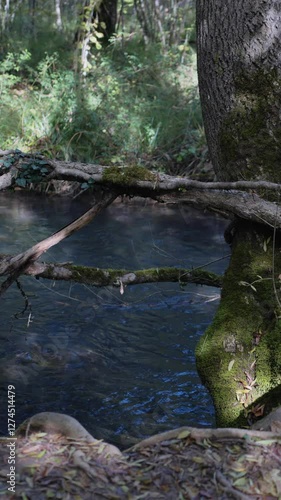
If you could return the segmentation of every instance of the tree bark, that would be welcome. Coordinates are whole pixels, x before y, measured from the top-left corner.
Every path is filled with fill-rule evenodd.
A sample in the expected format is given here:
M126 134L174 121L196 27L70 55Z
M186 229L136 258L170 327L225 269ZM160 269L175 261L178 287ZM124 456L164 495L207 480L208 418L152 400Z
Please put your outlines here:
M281 178L281 150L280 146L281 132L280 102L281 98L281 40L280 36L281 16L280 3L274 0L258 0L254 3L250 0L197 0L198 65L200 93L205 127L211 158L218 179L223 181L268 180L279 183ZM272 228L242 221L246 214L236 212L237 219L231 261L223 282L221 303L212 325L206 332L197 349L197 362L200 375L209 389L214 401L218 425L226 426L245 425L255 417L256 409L262 407L265 414L281 402L281 391L277 390L281 383L280 315L281 311L279 234L277 233L280 189L269 195L268 199L277 201L275 215L271 221Z
M253 3L251 0L207 0L197 0L198 64L199 84L205 129L212 162L218 178L222 180L261 179L279 182L281 175L280 163L281 159L280 143L281 135L281 118L280 114L281 82L280 76L281 68L281 39L280 35L281 11L279 2L274 0L258 0Z
M56 18L56 25L59 31L62 31L63 27L62 23L61 8L61 0L55 0L55 4Z

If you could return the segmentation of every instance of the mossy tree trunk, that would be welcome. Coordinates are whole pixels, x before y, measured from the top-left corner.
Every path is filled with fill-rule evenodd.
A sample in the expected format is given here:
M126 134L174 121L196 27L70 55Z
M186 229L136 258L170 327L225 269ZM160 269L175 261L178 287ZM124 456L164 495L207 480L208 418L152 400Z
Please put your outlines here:
M281 10L278 2L271 0L258 0L254 3L250 0L207 0L197 0L198 60L199 84L206 134L211 157L218 180L226 181L243 180L269 180L281 183L281 116L280 112L281 90L281 40L280 36ZM281 272L280 252L274 244L279 238L273 227L261 224L246 223L237 218L230 265L224 279L221 303L213 323L202 339L197 349L197 361L200 375L210 390L215 404L218 425L229 426L245 424L249 420L281 403L280 390L276 400L265 396L275 388L275 397L281 384L281 352L280 293L279 276ZM279 201L279 194L269 196L271 200ZM265 190L263 195L266 199L268 194ZM263 411L262 403L266 403Z

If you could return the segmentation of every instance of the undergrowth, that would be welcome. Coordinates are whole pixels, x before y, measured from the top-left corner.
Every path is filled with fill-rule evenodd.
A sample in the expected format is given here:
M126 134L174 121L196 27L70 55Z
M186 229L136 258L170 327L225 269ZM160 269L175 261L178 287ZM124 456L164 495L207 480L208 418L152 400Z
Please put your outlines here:
M172 49L164 54L155 43L145 47L136 36L124 41L117 37L107 47L93 55L90 68L86 76L79 78L68 58L56 52L49 53L35 63L28 49L7 53L0 63L0 114L0 141L2 149L20 149L26 151L40 151L48 156L63 159L106 164L137 164L173 173L187 173L191 165L203 163L206 151L196 78L196 54L190 47L182 63L179 52Z

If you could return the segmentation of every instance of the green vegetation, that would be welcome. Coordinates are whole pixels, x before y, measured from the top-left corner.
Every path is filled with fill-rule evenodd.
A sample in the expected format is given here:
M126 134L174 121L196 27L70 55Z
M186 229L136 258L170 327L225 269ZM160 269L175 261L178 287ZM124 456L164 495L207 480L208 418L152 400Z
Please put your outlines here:
M92 43L84 72L79 69L79 55L80 45L75 45L75 32L77 28L66 14L64 33L55 29L54 13L49 12L41 6L37 13L42 17L35 17L35 34L22 28L28 24L28 12L18 10L13 23L14 39L8 30L2 38L2 52L0 56L0 88L1 102L0 143L2 149L19 149L25 151L40 152L50 157L75 161L94 162L109 165L137 165L173 173L185 173L205 161L206 151L196 77L196 52L188 42L187 33L194 33L194 9L189 17L189 26L184 26L181 13L181 36L166 46L157 39L145 43L140 26L131 13L122 29L105 45ZM132 9L130 2L125 2L127 10Z

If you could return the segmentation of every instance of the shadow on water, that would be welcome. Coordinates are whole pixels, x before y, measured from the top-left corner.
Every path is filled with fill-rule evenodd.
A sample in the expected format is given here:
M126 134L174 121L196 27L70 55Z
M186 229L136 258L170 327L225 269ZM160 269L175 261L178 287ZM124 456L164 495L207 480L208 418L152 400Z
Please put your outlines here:
M195 366L194 349L200 337L212 319L219 302L218 289L191 285L182 288L172 283L142 285L126 288L123 296L118 289L93 288L71 283L59 283L22 277L20 281L31 302L31 318L27 314L14 316L24 308L23 300L15 284L6 294L1 302L0 347L1 358L0 373L0 432L5 435L7 431L7 384L16 386L16 419L17 425L24 419L41 411L65 412L75 417L95 436L125 446L140 438L183 425L214 426L214 413L210 397L200 382ZM227 222L214 216L203 214L191 209L141 204L137 205L119 204L110 207L85 228L49 251L45 256L45 260L61 262L71 261L81 264L103 267L134 269L156 266L196 267L228 254L229 250L222 235ZM18 193L0 195L1 253L15 253L21 251L70 222L87 208L82 202L46 198ZM225 259L215 263L207 269L222 273L229 262Z

